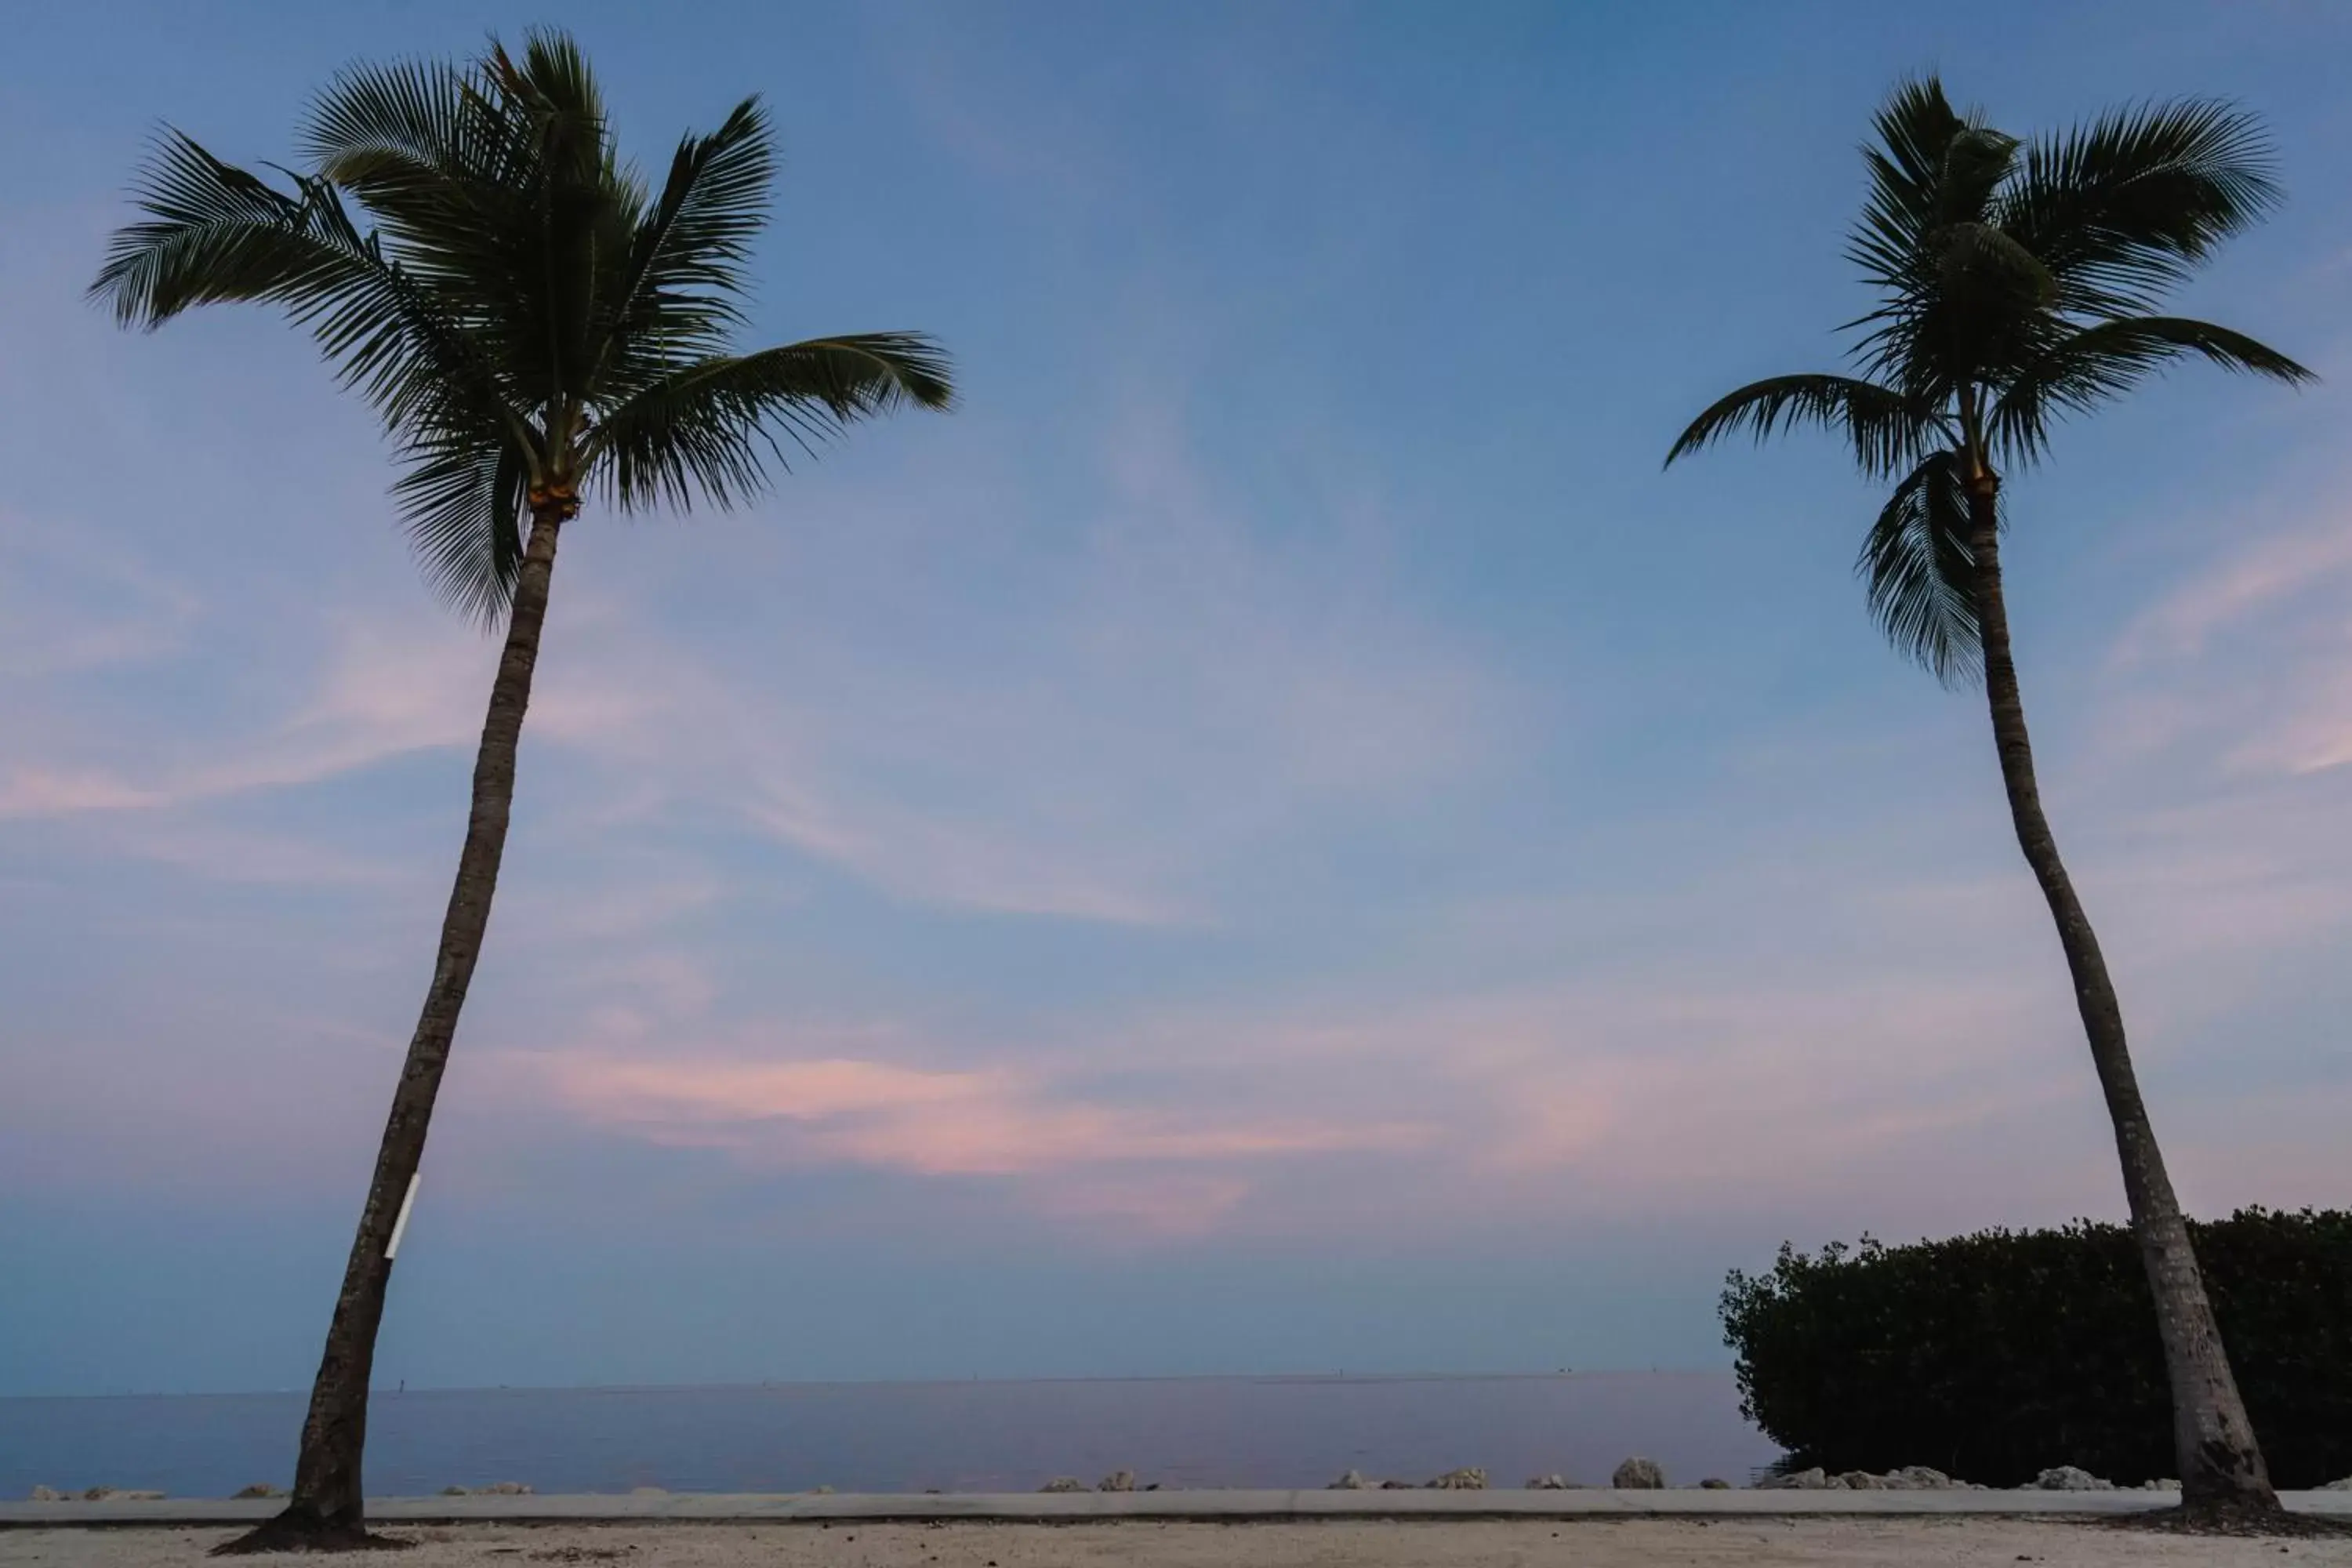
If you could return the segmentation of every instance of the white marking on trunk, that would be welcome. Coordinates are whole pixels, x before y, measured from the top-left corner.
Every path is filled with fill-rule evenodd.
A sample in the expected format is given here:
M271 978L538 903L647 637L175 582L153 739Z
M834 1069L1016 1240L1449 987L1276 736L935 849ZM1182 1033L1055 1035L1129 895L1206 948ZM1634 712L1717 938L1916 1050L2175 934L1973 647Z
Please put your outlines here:
M421 1173L413 1173L401 1205L385 1254L387 1263L394 1259L409 1220L421 1176Z

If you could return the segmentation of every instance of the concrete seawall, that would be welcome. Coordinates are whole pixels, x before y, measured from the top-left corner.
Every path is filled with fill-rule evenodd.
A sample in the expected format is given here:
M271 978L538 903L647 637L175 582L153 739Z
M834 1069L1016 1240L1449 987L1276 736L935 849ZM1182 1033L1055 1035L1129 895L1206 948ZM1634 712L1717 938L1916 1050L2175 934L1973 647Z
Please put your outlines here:
M1940 1491L1641 1490L1585 1490L1381 1491L1212 1489L1123 1493L820 1494L644 1493L371 1499L368 1519L380 1523L754 1521L775 1523L979 1521L1062 1523L1118 1521L1293 1521L1334 1519L1415 1521L1616 1517L2074 1517L2152 1511L2178 1502L2171 1492ZM277 1500L0 1501L0 1527L226 1525L267 1520L282 1506ZM2293 1512L2352 1519L2352 1491L2310 1491L2281 1494Z

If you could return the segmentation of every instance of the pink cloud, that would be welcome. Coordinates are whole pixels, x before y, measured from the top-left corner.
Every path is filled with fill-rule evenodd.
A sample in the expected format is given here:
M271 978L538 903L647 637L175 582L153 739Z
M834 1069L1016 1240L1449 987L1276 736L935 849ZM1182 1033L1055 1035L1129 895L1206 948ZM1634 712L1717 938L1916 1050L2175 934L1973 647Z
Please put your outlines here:
M228 797L257 790L304 785L353 773L412 752L469 745L478 734L496 647L458 627L359 624L347 626L311 696L299 710L255 735L206 743L215 755L169 759L170 745L154 741L152 720L117 740L111 750L166 758L137 768L79 762L20 763L0 784L0 816L54 816L160 809Z
M92 812L130 810L163 804L173 798L168 792L138 787L104 771L83 769L56 769L36 764L14 767L0 784L0 817L59 816Z
M2339 666L2313 673L2291 708L2268 732L2257 736L2232 756L2233 761L2247 766L2297 775L2325 773L2352 763L2352 670ZM2352 637L2347 637L2338 656L2352 659Z
M2214 634L2242 623L2255 613L2352 569L2352 518L2336 518L2295 531L2273 534L2211 571L2200 574L2136 619L2119 640L2115 658L2126 664L2199 653Z
M856 1058L776 1061L718 1058L660 1060L543 1055L529 1058L565 1104L586 1119L658 1142L724 1148L751 1155L856 1163L936 1176L1011 1175L1084 1167L1198 1163L1234 1163L1354 1151L1410 1149L1428 1141L1429 1129L1402 1120L1351 1125L1302 1119L1242 1121L1117 1107L1056 1097L1032 1077L1008 1069L931 1070Z
M1148 1055L1156 1076L1147 1101L1119 1103L1088 1091L1078 1075L1087 1058L968 1047L961 1066L936 1066L945 1047L887 1027L833 1033L831 1054L774 1061L740 1047L665 1058L641 1053L645 1029L614 1030L591 1050L502 1054L493 1069L516 1095L548 1098L584 1124L648 1143L715 1152L750 1169L827 1163L888 1170L939 1181L992 1183L995 1198L1055 1218L1137 1226L1152 1234L1350 1228L1385 1235L1609 1213L1716 1215L1866 1189L1874 1203L1915 1205L2018 1131L2092 1103L2094 1080L2064 1029L2063 977L2053 969L2018 985L1804 976L1676 992L1636 977L1305 1018L1248 1012L1097 1027L1093 1051L1114 1064ZM2096 1137L2005 1162L2000 1187L2024 1194L2053 1174L2099 1181Z
M154 570L118 536L110 536L104 549L90 549L86 534L6 513L0 517L0 679L45 679L156 659L181 649L201 603L192 589Z
M1055 1218L1138 1226L1158 1237L1192 1237L1210 1233L1230 1219L1251 1193L1250 1182L1237 1176L1199 1173L1160 1171L1144 1178L1090 1172L1078 1179L1048 1185L1033 1196L1038 1210Z
M2115 768L2137 767L2167 749L2191 754L2200 767L2217 758L2227 774L2256 779L2320 774L2352 763L2352 521L2333 496L2313 497L2301 509L2307 521L2259 538L2200 572L2131 623L2118 638L2107 664L2099 727L2105 763Z

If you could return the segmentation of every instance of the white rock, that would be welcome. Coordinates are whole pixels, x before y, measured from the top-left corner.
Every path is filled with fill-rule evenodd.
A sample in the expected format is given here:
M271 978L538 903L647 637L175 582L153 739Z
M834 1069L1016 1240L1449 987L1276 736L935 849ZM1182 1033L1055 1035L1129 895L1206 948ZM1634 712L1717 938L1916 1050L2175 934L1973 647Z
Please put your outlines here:
M2077 1467L2067 1465L2045 1469L2040 1473L2031 1489L2080 1491L2117 1489L2111 1481L2095 1477Z
M1053 1479L1039 1489L1041 1493L1080 1493L1091 1489L1076 1478L1065 1476Z
M256 1483L246 1487L232 1494L233 1500L271 1499L285 1496L285 1489L268 1483Z
M1446 1472L1429 1482L1428 1487L1433 1489L1487 1489L1487 1477L1484 1469L1477 1468L1464 1468Z
M58 1501L70 1500L69 1494L43 1484L36 1484L31 1488L29 1497L32 1501Z
M1826 1485L1857 1490L1930 1490L1960 1489L1965 1485L1932 1467L1907 1466L1884 1473L1853 1470L1826 1479Z
M1373 1484L1358 1470L1349 1468L1328 1486L1327 1489L1370 1489Z
M1758 1489L1827 1489L1843 1483L1834 1481L1818 1466L1804 1470L1771 1476L1757 1483Z
M2326 1483L2316 1489L2331 1491L2352 1491L2352 1475L2343 1479Z
M1526 1484L1526 1489L1541 1490L1571 1489L1571 1484L1563 1477L1558 1474L1550 1474L1531 1478Z
M1097 1484L1097 1490L1103 1492L1134 1492L1137 1489L1136 1478L1132 1470L1119 1469L1106 1477Z
M1622 1462L1612 1474L1612 1487L1618 1489L1661 1489L1666 1485L1664 1470L1654 1459L1633 1456Z

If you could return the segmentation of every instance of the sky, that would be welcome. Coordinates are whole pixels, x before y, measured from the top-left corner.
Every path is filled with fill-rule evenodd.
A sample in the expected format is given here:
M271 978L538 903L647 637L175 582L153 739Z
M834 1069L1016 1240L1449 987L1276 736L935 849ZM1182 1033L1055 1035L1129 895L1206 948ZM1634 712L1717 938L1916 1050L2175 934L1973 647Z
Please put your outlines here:
M1714 1305L1727 1270L1864 1231L1895 1239L2123 1214L2113 1151L2054 938L2007 823L1980 698L1943 690L1878 640L1851 565L1876 498L1825 437L1659 464L1691 414L1757 375L1833 365L1864 297L1842 256L1871 110L1909 71L2027 133L2148 96L2227 95L2265 117L2289 200L2179 299L2314 365L2305 393L2186 370L2060 437L2046 466L2011 482L2010 605L2049 807L2116 974L2157 1126L2191 1212L2352 1204L2352 458L2343 438L2352 367L2351 11L2315 3L1970 5L609 5L562 8L603 73L625 146L646 162L761 92L784 152L749 340L916 327L954 353L962 405L864 427L740 512L578 521L558 570L499 895L394 1281L376 1376L417 1385L1726 1365ZM436 603L403 546L381 434L282 321L240 310L126 333L81 299L148 138L168 122L239 163L287 158L308 95L350 60L463 53L542 18L478 6L90 4L11 11L1 54L0 505L0 1394L292 1388L308 1382L446 897L496 644Z

